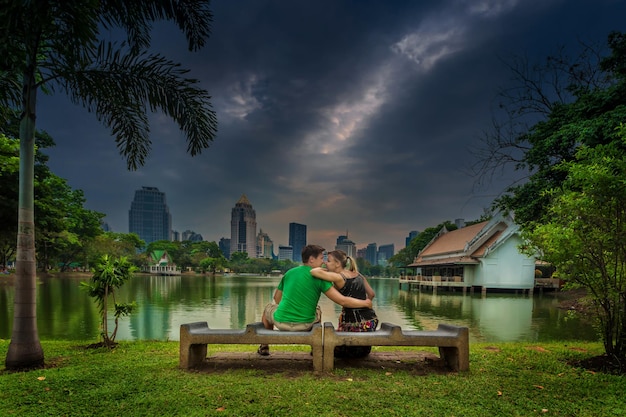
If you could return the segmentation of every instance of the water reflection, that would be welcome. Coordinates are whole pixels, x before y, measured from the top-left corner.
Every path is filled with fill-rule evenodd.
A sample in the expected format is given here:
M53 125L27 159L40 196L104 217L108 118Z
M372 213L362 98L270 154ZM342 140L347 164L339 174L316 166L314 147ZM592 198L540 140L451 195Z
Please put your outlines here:
M461 293L408 291L400 289L396 280L369 279L377 295L373 303L381 322L391 322L408 329L434 329L441 322L469 326L471 339L475 341L495 341L598 340L591 326L579 319L569 318L567 313L557 307L558 303L552 294L530 296L489 294L485 298L479 294L465 295ZM125 285L119 293L118 300L124 302L136 301L139 307L131 316L120 320L117 340L178 340L180 324L196 321L207 321L213 328L243 328L246 324L260 320L263 308L271 299L279 278L259 277L216 277L183 275L173 277L137 276ZM56 277L39 280L37 309L39 334L42 339L92 340L99 338L99 316L95 304L79 286L80 281L88 278ZM0 338L10 338L14 294L13 285L0 285ZM341 308L322 295L320 302L324 321L335 322Z
M590 324L578 317L572 317L565 311L558 307L558 299L551 293L532 296L499 294L479 295L462 295L461 293L404 291L400 290L397 299L399 307L414 319L415 327L419 329L428 329L435 328L439 322L448 322L469 327L471 338L476 341L539 341L562 340L597 340L597 334Z

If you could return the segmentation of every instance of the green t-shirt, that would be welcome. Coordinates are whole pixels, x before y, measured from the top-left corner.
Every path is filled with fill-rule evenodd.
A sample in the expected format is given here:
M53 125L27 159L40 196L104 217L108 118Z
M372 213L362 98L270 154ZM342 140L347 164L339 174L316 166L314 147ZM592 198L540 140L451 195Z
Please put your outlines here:
M303 265L291 269L287 271L278 286L278 290L282 291L282 298L274 315L274 320L278 322L289 323L311 323L315 321L316 309L321 293L327 291L332 286L331 282L313 278L310 272L312 268L309 266Z

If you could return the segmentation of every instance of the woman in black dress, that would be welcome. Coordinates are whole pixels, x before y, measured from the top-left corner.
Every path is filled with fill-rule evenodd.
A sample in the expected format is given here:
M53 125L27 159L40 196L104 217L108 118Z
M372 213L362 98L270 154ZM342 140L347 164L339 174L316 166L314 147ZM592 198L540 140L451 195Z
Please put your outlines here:
M359 273L354 259L341 250L335 250L328 253L328 259L326 263L326 268L314 268L310 271L313 277L333 282L333 284L343 295L360 299L374 299L375 293L363 275ZM339 317L338 331L361 332L375 331L378 325L378 319L374 310L367 308L343 308L342 312ZM335 357L342 357L355 358L367 356L371 351L371 346L338 346L335 350Z

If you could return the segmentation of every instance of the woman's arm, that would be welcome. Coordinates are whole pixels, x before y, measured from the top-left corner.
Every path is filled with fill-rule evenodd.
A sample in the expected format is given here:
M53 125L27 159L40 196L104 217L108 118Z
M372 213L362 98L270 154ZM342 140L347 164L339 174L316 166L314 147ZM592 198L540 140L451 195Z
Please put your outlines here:
M344 279L340 274L332 272L320 267L311 269L311 274L313 277L321 279L327 281L332 282L336 288L340 289L344 287L345 283Z

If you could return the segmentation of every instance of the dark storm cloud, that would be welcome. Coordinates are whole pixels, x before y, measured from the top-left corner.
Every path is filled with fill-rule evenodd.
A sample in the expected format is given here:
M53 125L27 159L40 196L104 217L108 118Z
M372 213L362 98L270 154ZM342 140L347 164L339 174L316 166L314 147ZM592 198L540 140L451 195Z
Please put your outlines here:
M360 248L370 242L393 243L400 249L409 230L422 230L446 220L478 218L512 178L497 178L485 188L475 188L475 179L468 175L472 152L482 132L490 127L495 92L510 81L510 74L500 59L525 54L538 61L564 43L573 46L579 38L605 43L609 30L626 30L622 17L626 8L623 1L462 1L421 2L405 1L248 1L213 1L215 20L212 36L201 53L186 53L184 39L169 25L159 25L155 31L153 49L182 64L209 91L219 122L218 136L212 146L194 159L185 153L186 143L174 124L159 114L151 117L152 154L143 168L128 173L109 133L92 116L59 97L41 99L38 126L49 131L59 145L50 152L52 169L76 188L84 189L88 207L105 213L113 229L127 232L127 215L134 191L142 186L155 186L166 193L176 230L192 229L211 241L230 236L230 210L244 192L256 209L258 225L278 244L287 244L288 222L307 223L310 241L332 247L337 236L347 231Z

